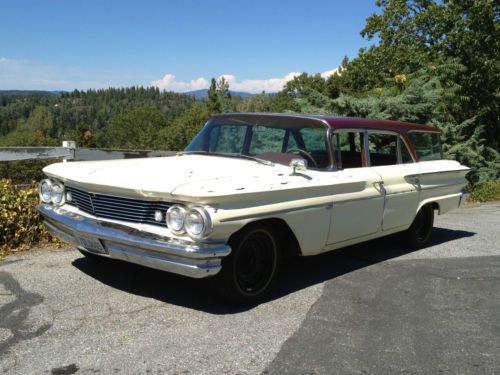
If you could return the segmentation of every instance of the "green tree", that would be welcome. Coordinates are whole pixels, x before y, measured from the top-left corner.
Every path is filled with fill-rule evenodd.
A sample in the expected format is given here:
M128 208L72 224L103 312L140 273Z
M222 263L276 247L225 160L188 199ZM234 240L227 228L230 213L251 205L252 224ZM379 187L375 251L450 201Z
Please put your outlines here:
M208 94L207 105L209 113L212 114L220 113L221 112L221 108L217 91L217 83L214 77L213 79L212 77L210 86L208 90Z
M109 147L113 148L136 149L161 149L165 148L165 140L158 135L165 133L161 131L168 126L166 119L161 112L157 109L149 107L141 107L124 114L119 115L112 119L107 129L106 136L106 142Z
M174 120L171 126L162 130L160 137L165 140L165 144L164 148L168 150L177 151L183 150L191 141L201 129L210 116L208 107L202 102L195 102L192 107Z
M233 104L231 96L229 89L229 82L222 76L217 82L217 99L220 105L221 112L233 112Z
M0 143L6 146L16 146L20 145L29 146L41 146L56 145L60 142L57 139L57 130L55 126L53 113L46 107L42 106L37 106L26 120L22 119L19 121L15 130L4 137Z
M498 129L500 93L500 2L491 0L378 0L377 4L383 12L370 16L361 34L369 39L378 38L378 44L366 50L361 50L359 56L349 64L345 78L356 91L367 91L384 86L386 81L400 75L413 73L422 68L453 62L461 65L465 68L452 78L454 83L460 87L456 94L454 105L449 107L450 113L460 123L468 123L464 132L471 136L476 133L475 128L481 124L484 135L492 147L498 149L500 142L500 133Z

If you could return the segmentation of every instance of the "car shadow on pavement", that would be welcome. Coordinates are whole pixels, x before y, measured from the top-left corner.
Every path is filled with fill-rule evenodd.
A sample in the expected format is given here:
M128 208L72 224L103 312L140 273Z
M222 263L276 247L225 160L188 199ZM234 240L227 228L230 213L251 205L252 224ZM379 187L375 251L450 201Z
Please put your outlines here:
M393 235L357 244L313 257L291 258L283 266L281 276L272 298L278 298L301 289L323 282L368 266L408 254L426 250L431 247L444 243L475 235L476 233L467 231L446 229L435 227L428 246L422 249L414 250L405 246L400 234Z
M213 314L233 314L248 310L253 307L236 307L225 304L219 301L211 289L209 280L203 279L197 280L156 270L125 262L106 259L89 259L84 257L74 260L72 264L81 271L93 278L113 288L137 295ZM266 302L277 299L294 292L368 266L404 255L415 251L401 245L401 241L397 235L393 235L344 248L313 257L298 257L284 260L273 292ZM473 232L440 228L434 228L432 238L429 247L475 235Z

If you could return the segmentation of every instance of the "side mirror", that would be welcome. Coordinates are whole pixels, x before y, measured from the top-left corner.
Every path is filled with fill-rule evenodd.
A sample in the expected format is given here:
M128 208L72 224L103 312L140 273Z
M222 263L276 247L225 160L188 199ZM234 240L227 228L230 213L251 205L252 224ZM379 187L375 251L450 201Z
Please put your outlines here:
M296 158L291 160L289 165L292 169L292 176L294 173L295 175L297 171L306 171L307 169L307 161L304 159L300 158Z

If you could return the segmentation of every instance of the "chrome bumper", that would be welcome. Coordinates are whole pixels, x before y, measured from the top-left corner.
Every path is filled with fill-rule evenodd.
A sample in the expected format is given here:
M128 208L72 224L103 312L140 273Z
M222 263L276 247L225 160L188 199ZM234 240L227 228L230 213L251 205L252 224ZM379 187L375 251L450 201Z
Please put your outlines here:
M461 206L469 199L470 195L465 189L463 189L460 194L459 208Z
M187 243L145 232L127 226L90 218L70 212L61 208L56 208L50 205L42 204L36 208L44 216L46 228L54 235L63 241L71 244L84 251L110 258L118 259L169 272L196 278L202 278L217 274L221 268L221 258L226 256L232 251L228 244ZM98 241L102 246L102 252L96 252L84 247L82 242L84 238Z

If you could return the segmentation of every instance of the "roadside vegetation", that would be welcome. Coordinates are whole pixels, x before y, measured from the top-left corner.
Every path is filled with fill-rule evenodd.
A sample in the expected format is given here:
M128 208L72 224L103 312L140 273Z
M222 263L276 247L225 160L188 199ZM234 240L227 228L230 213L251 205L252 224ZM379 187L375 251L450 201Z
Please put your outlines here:
M42 219L36 210L36 206L39 202L38 193L35 183L22 187L13 185L11 180L5 179L0 179L0 259L4 257L7 253L27 249L36 244L50 243L52 245L57 245L58 241L52 238L46 230L42 223Z
M472 189L470 200L473 202L481 202L496 201L500 201L500 179L495 181L488 181L478 185Z
M263 94L242 98L231 94L229 85L224 79L212 80L207 99L197 100L189 96L142 87L65 92L54 95L39 94L0 96L0 146L60 145L62 140L75 140L80 147L182 150L212 114L223 112L287 112L316 113L398 120L432 125L442 129L445 156L459 161L473 169L468 175L472 199L478 201L499 200L500 162L500 111L500 3L489 0L462 1L414 0L375 0L381 11L369 17L361 33L368 40L377 41L369 48L363 49L352 59L345 58L335 74L325 79L318 74L303 73L286 84L282 91L272 95ZM0 178L9 178L20 184L39 179L42 162L0 163ZM16 234L9 229L9 240L1 240L0 246L17 246ZM26 234L20 229L17 238L25 236L29 244L41 237L37 234ZM12 227L2 214L0 228ZM30 228L37 219L25 221ZM20 215L35 215L33 210Z

